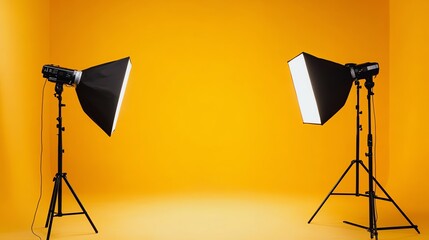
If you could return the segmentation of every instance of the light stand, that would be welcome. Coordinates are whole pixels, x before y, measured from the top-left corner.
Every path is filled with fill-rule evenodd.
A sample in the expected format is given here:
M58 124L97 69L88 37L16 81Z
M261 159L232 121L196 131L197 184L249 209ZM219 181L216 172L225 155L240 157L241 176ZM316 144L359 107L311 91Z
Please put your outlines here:
M419 234L418 226L412 223L411 221L376 179L373 174L373 141L371 119L371 99L374 94L373 91L374 83L371 75L365 78L365 86L368 91L367 95L368 107L368 130L367 141L368 151L365 155L368 157L368 168L364 165L363 161L359 159L360 133L361 129L360 120L360 115L361 113L359 105L359 91L361 87L358 80L355 80L355 84L357 88L357 101L356 110L357 114L356 127L357 132L356 139L356 159L352 161L333 188L313 215L308 222L309 224L317 214L327 200L332 195L351 195L368 197L369 201L369 226L365 226L347 221L343 221L344 223L366 229L370 233L370 237L378 239L378 230L384 230L403 229L414 228ZM410 225L383 227L377 227L377 223L375 205L375 199L392 202L397 209L407 221ZM355 193L335 193L334 191L348 172L353 166L354 164L356 168L356 189ZM361 194L359 188L359 167L363 167L368 174L369 186L368 192ZM382 190L386 197L380 197L375 194L374 187L374 183Z
M43 77L52 82L56 83L54 96L58 99L58 115L57 119L58 137L58 171L54 178L54 187L47 218L44 228L48 228L47 240L49 240L54 217L60 217L70 215L85 214L96 234L98 231L67 179L67 175L62 170L62 159L64 151L62 147L62 133L65 129L62 125L61 109L66 106L62 102L63 84L75 87L78 98L82 108L87 115L110 137L115 129L125 91L132 65L129 57L128 57L94 66L81 71L62 67L51 64L43 66L42 71ZM82 212L62 213L62 183L64 181L82 210ZM57 212L54 211L57 205Z
M379 72L379 65L375 62L369 62L361 64L348 64L344 65L316 57L302 51L302 53L288 61L302 117L304 123L322 125L344 106L351 88L353 81L357 87L356 124L356 158L353 160L308 222L310 223L331 195L351 195L368 197L369 201L369 225L365 226L345 221L344 223L369 230L371 238L378 238L378 230L384 230L414 228L418 234L419 232L418 227L409 219L387 192L375 178L373 172L373 138L371 126L371 99L374 94L373 91L374 84L373 79ZM368 169L363 162L359 157L360 145L360 133L361 129L360 118L361 113L359 103L359 92L360 88L359 80L366 79L365 86L368 91L367 97L368 103L368 130L367 141L368 151L366 155L368 158ZM377 224L375 204L376 200L381 200L391 202L408 222L410 225L386 227L377 227ZM342 180L354 165L356 168L356 189L354 193L336 193L335 190ZM359 167L364 168L368 175L369 190L364 193L360 193L359 186ZM377 196L374 189L375 183L383 192L385 197L381 197Z
M58 99L58 115L57 119L58 123L57 125L58 131L58 171L54 178L54 187L47 218L45 225L45 228L48 227L47 240L49 240L53 222L54 217L60 217L70 215L84 214L90 223L95 232L98 233L98 231L88 214L80 200L67 179L66 173L62 172L62 159L64 150L62 146L62 133L65 129L62 125L62 107L65 107L65 104L62 104L63 83L57 82L55 86L55 92L54 96ZM62 213L62 179L64 181L82 210L82 212ZM57 211L55 214L55 208L58 201Z
M337 182L329 193L315 212L309 220L308 223L311 223L313 219L317 214L331 195L350 195L361 196L360 191L360 185L359 176L360 178L359 169L360 165L364 166L362 160L360 160L360 132L362 129L360 122L360 116L362 113L360 110L359 100L360 96L360 90L361 88L359 80L355 80L357 100L356 111L356 159L352 160L350 164ZM337 187L341 182L342 180L353 166L355 166L356 174L356 184L355 193L340 193L334 192Z

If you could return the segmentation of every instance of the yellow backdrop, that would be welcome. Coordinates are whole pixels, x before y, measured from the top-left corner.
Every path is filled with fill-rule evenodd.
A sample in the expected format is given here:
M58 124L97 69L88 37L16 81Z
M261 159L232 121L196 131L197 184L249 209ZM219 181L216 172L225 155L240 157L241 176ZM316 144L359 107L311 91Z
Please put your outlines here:
M40 120L42 81L40 77L41 66L49 59L49 45L50 41L49 32L49 1L0 1L0 8L0 131L0 210L1 214L0 221L0 232L29 227L29 222L37 200L39 185ZM44 155L49 158L50 154L47 150ZM49 165L45 164L44 170L49 170ZM49 114L50 109L45 109L46 114ZM49 163L48 159L45 163Z
M398 201L404 202L404 206L412 211L423 213L429 211L428 198L429 183L427 174L429 153L427 145L427 138L429 131L427 124L429 119L429 114L425 106L428 99L427 88L426 66L425 62L429 52L427 45L429 38L429 29L423 26L428 19L429 2L425 1L412 1L408 4L404 4L399 1L391 1L390 6L391 11L390 22L390 61L391 65L390 111L390 157L391 161L390 174L391 178L389 182L393 191L398 192Z
M420 98L425 98L425 83L419 62L426 56L419 49L424 48L428 35L420 35L423 22L418 19L405 20L424 4L416 3L403 11L404 3L385 0L379 1L364 0L357 4L341 1L277 1L273 0L233 1L134 1L130 0L116 1L39 1L32 3L23 0L1 3L1 53L6 56L1 58L0 119L1 132L0 179L3 203L1 211L13 219L7 225L26 228L29 224L21 219L31 219L32 210L37 199L40 116L40 99L43 82L40 72L42 64L53 63L72 68L81 69L130 55L133 67L116 131L110 139L83 113L73 88L66 88L63 95L66 106L64 110L64 167L73 185L81 195L123 196L197 192L244 192L310 195L319 198L329 190L355 156L355 87L351 92L345 107L323 127L303 125L286 61L303 51L341 63L375 61L380 63L380 74L375 81L377 124L376 131L377 177L388 189L393 188L393 197L400 196L400 203L416 211L426 210L423 204L413 205L428 200L428 193L420 194L421 199L409 199L410 185L422 184L425 173L425 119L421 115ZM52 83L47 83L45 94L44 137L44 185L48 193L52 186L51 178L56 170L56 101ZM361 158L366 161L366 118L365 97L361 97L363 123ZM410 45L414 48L412 53L403 49ZM352 187L352 181L346 181L343 187ZM414 70L414 76L409 76L409 68ZM424 18L423 9L417 16ZM411 22L416 28L408 28ZM410 97L414 104L406 102Z
M355 118L353 97L343 111L324 127L303 126L286 62L300 52L305 51L343 63L354 61L379 61L382 67L376 90L379 106L388 105L388 14L387 1L378 3L373 9L366 9L363 4L351 10L348 3L321 4L317 1L294 2L282 1L128 1L105 3L81 1L57 1L52 3L51 40L51 58L53 62L80 69L110 60L130 55L133 63L133 68L117 129L112 138L108 138L82 113L73 89L65 93L68 104L65 113L66 168L86 191L108 194L189 191L254 191L290 193L295 192L327 192L326 183L333 183L354 157ZM378 113L380 124L378 129L380 162L387 162L388 109L380 107ZM380 167L380 177L384 176L386 171ZM79 17L70 9L79 9ZM333 4L337 10L332 12Z

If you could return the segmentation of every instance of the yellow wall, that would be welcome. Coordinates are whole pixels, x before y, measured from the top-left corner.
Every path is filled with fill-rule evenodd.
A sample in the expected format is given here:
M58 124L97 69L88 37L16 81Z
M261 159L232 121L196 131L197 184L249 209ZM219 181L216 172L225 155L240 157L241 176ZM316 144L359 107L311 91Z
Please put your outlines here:
M116 131L110 139L82 112L72 87L64 90L64 102L68 105L64 110L64 166L75 189L83 196L109 195L113 196L163 194L179 192L241 192L296 194L311 194L318 198L323 197L354 157L355 117L355 94L353 89L345 107L323 127L302 124L286 61L303 51L341 63L375 61L380 62L380 74L375 80L377 123L377 177L407 213L428 210L425 174L427 152L425 144L427 115L422 107L426 98L424 67L421 63L427 55L428 32L426 28L428 4L423 1L377 1L365 0L352 6L347 1L277 1L273 0L233 1L131 1L42 0L38 1L5 1L0 4L0 45L2 56L0 60L0 149L1 231L28 227L37 198L40 116L40 93L43 82L40 72L42 64L49 63L80 69L129 55L134 65ZM55 101L52 83L48 83L46 91L44 174L45 191L50 192L52 186L51 177L56 166ZM361 157L364 161L366 124L364 113ZM362 110L366 113L365 98L361 97ZM45 194L43 208L47 205L49 195Z
M390 3L391 20L390 57L391 61L390 118L391 130L390 128L391 145L390 149L391 163L392 187L399 193L398 197L410 210L418 212L429 211L429 194L427 190L429 186L427 174L429 154L427 145L429 133L429 128L427 124L429 120L429 114L426 108L426 103L429 99L427 91L427 57L429 53L429 49L427 45L429 41L429 30L426 25L429 19L427 13L429 9L429 2L415 0L404 3L395 0Z
M388 1L363 1L351 8L350 3L341 1L268 1L264 0L244 1L130 1L52 1L51 42L51 62L68 67L82 69L96 64L130 55L134 65L117 128L112 138L108 138L81 110L73 89L66 89L64 94L67 107L64 114L65 134L65 165L70 177L82 191L116 195L124 193L150 194L155 193L220 191L236 191L325 194L355 156L355 132L354 89L346 107L323 127L303 125L286 61L303 51L342 63L353 62L378 61L382 68L376 87L378 109L378 153L380 166L389 165L388 136L389 54ZM379 177L383 180L387 175L387 169L379 167ZM362 140L363 153L366 145Z
M42 87L43 83L40 77L41 66L49 59L49 1L27 1L23 0L11 1L0 1L0 127L0 197L1 201L0 208L1 215L0 220L0 232L24 227L28 229L37 199L39 187L40 117ZM49 152L44 154L49 158ZM43 168L49 170L48 166Z

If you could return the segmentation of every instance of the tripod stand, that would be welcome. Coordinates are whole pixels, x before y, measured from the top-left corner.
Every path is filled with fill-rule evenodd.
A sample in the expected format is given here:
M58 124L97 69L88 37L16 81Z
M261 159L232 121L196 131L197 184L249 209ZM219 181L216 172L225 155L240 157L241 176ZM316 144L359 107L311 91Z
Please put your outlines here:
M56 83L55 90L55 96L58 100L58 111L59 113L57 118L58 124L57 123L58 133L58 171L54 178L54 187L47 218L45 225L45 228L48 227L47 240L49 240L53 222L53 217L60 217L70 215L84 214L90 223L95 232L98 233L98 231L89 216L83 205L67 179L66 174L62 170L62 157L64 151L62 147L62 133L65 129L62 125L62 118L61 113L62 107L65 107L65 104L62 104L63 83ZM64 181L82 210L82 212L62 213L62 179ZM55 214L55 208L58 201L57 212Z
M371 99L374 94L372 90L374 86L372 76L366 78L365 86L368 91L367 97L368 105L368 131L367 140L368 152L365 154L368 158L368 169L359 157L360 143L360 132L362 129L360 122L360 114L362 114L359 105L359 91L361 87L358 79L354 81L357 89L356 122L356 159L352 161L333 188L326 197L316 211L309 220L308 223L310 223L331 195L353 195L357 197L361 196L368 197L369 201L369 226L361 225L347 221L342 221L345 223L357 227L365 229L370 233L370 237L378 239L378 230L384 230L401 229L414 228L419 234L418 226L412 223L411 221L376 179L373 174L373 139L371 125ZM375 206L375 200L382 200L391 202L407 221L410 225L401 226L381 227L377 227L376 211ZM334 192L337 187L353 166L355 166L356 172L356 188L354 193L340 193ZM366 193L360 193L359 184L359 168L361 167L368 173L369 189ZM374 183L380 188L386 197L380 197L375 194L374 187Z

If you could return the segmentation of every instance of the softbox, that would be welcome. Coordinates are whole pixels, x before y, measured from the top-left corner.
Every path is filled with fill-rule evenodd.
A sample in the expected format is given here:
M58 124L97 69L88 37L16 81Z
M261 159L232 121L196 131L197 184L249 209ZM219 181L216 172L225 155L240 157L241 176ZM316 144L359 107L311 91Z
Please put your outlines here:
M76 92L82 108L87 115L110 137L115 128L121 106L131 68L131 62L129 57L127 57L119 60L106 63L83 70L81 78L79 83L76 87Z
M348 97L354 79L351 74L351 68L340 64L313 56L304 52L299 55L288 62L298 100L299 105L302 117L304 123L317 124L323 125L327 121L337 112L343 107Z

